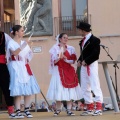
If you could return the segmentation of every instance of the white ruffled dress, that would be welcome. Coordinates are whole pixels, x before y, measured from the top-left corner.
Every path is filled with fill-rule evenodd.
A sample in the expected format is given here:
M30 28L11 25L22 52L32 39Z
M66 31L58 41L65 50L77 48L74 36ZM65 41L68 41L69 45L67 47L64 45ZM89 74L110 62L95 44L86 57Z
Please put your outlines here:
M25 65L26 65L26 62L31 60L33 55L33 54L28 45L20 52L18 56L14 56L14 59L16 60L12 60L12 55L10 51L10 50L14 51L19 48L20 48L20 45L16 42L14 40L10 40L8 43L7 48L7 55L6 55L8 63L8 68L10 75L10 87L9 85L10 92L10 96L22 96L31 95L35 94L40 93L40 88L37 82L35 77L33 76L35 75L29 75L27 69ZM24 42L26 41L21 41L21 46Z
M55 101L65 101L76 100L80 100L82 97L81 93L81 89L79 83L78 84L76 87L72 88L65 88L62 84L59 72L58 67L57 65L54 65L54 59L55 61L58 57L60 50L60 46L59 48L58 44L55 45L51 48L49 52L50 52L51 56L51 61L50 72L52 75L50 83L47 94L47 99ZM67 50L71 56L71 54L75 54L76 55L74 47L67 45Z

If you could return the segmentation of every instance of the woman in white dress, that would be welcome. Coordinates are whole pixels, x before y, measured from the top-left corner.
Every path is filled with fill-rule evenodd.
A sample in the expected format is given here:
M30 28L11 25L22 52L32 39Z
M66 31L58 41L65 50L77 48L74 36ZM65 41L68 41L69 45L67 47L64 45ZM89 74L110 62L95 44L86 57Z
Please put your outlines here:
M80 84L79 86L77 74L76 75L74 67L72 67L72 63L73 65L77 59L74 47L67 45L68 37L66 33L61 33L61 34L57 36L59 43L54 45L50 50L51 58L51 65L50 70L52 75L50 83L47 94L47 98L50 100L55 100L56 102L57 107L55 112L54 115L58 115L61 111L61 105L62 105L61 101L67 101L67 115L71 115L69 116L75 115L72 111L71 113L71 109L72 103L71 105L71 100L80 100L82 98L81 93Z
M36 94L40 92L40 88L32 72L28 63L32 58L33 54L29 46L28 45L26 41L21 40L24 34L24 30L22 26L18 25L15 25L12 29L12 33L14 36L13 40L9 41L8 45L7 46L7 53L8 69L10 73L10 87L9 85L10 92L10 96L12 96L14 97L14 101L16 112L16 118L24 118L24 115L28 117L29 118L33 117L29 111L29 110L31 95ZM24 101L25 107L24 114L25 115L21 114L20 108L21 96L24 96Z

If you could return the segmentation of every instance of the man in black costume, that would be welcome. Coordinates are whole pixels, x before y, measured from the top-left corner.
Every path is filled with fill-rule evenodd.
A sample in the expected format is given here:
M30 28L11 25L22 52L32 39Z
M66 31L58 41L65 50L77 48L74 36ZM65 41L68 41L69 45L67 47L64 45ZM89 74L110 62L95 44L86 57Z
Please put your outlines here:
M1 31L0 32L0 86L2 91L5 98L5 99L7 106L9 117L10 118L15 118L14 111L13 101L13 97L10 96L10 92L9 87L10 78L8 70L6 63L6 54L5 47L7 44L7 43L11 38L10 36L5 33ZM1 18L0 20L0 29L1 27Z
M87 106L87 111L86 111L81 114L82 116L93 115L93 116L102 115L102 107L103 97L102 92L100 86L98 70L98 61L100 53L100 39L94 36L91 32L91 25L87 23L83 22L80 22L80 23L77 27L79 30L80 35L84 37L80 42L79 45L80 45L80 49L81 53L79 58L78 61L78 67L81 66L80 74L81 76L81 86L83 97ZM93 102L93 97L91 91L93 92L95 96ZM94 101L96 105L95 112L94 110Z

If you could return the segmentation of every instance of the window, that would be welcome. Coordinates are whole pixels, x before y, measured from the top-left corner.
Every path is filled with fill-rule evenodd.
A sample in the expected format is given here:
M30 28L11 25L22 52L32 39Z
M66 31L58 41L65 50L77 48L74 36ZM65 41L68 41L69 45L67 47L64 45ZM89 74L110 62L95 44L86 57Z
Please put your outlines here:
M76 15L86 15L87 13L87 0L76 0Z
M10 22L11 16L9 13L5 12L4 13L4 21L6 22Z
M72 16L72 0L61 0L61 16Z
M61 6L59 12L60 10L60 14L61 18L63 16L72 16L76 15L74 16L81 15L85 15L87 12L87 0L60 0L60 4L59 2L60 6Z
M57 27L59 28L54 28L58 31L60 32L58 33L65 32L69 35L77 35L79 34L76 29L76 27L79 23L80 21L84 21L88 22L87 4L87 0L59 0L59 18L55 18L55 22L56 26Z

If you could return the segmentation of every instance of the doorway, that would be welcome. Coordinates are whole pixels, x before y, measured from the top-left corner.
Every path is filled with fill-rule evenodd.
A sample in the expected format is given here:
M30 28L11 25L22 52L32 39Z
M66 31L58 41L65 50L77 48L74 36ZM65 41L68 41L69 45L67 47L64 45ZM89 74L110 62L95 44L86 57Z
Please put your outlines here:
M10 33L10 29L12 25L13 26L15 22L15 11L14 4L14 0L0 0L0 16L2 24L2 30L8 34Z

